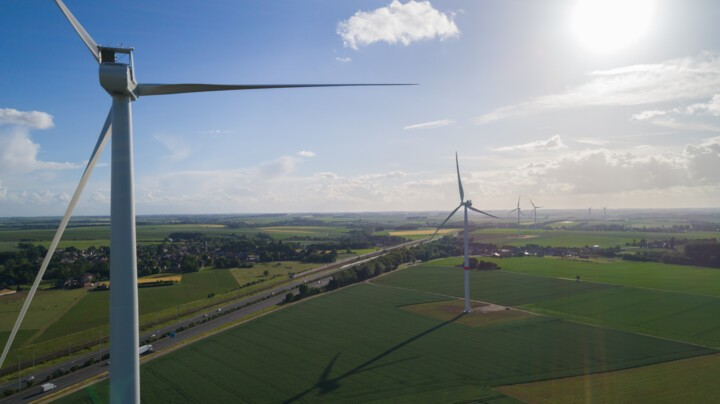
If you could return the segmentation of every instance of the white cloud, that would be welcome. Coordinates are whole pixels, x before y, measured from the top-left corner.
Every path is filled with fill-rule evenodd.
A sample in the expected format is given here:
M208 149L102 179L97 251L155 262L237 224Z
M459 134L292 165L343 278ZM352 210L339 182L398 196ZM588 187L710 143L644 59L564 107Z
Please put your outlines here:
M28 127L36 129L46 129L54 126L52 116L44 112L34 111L19 111L15 109L7 108L0 108L0 125L12 125Z
M26 128L16 127L0 131L0 175L25 173L40 169L52 170L79 168L79 164L50 162L41 161L37 159L37 155L40 149L40 145L33 143Z
M720 184L720 137L716 137L709 139L699 145L687 145L684 154L688 161L688 170L692 177L705 184L717 185Z
M632 115L632 119L638 121L643 121L651 119L659 116L663 116L667 114L667 111L657 110L647 110Z
M264 177L272 178L286 175L290 173L294 170L297 161L295 158L288 156L283 156L279 158L272 161L261 164L258 168L258 172Z
M703 52L699 56L673 59L654 64L636 65L590 73L591 79L586 83L573 87L562 93L543 96L526 102L496 109L477 118L475 122L482 124L514 116L542 110L568 109L591 106L631 106L685 100L695 100L712 96L720 92L720 52Z
M406 126L402 129L406 130L421 129L426 129L442 127L450 125L454 123L454 120L444 119L443 120L439 120L421 123Z
M564 143L559 135L554 135L546 140L540 140L518 145L502 147L494 149L492 150L499 151L544 151L564 149L568 147Z
M342 63L348 63L352 61L353 60L349 57L335 57L335 60Z
M183 160L190 156L191 152L191 148L187 146L183 140L175 136L164 134L157 134L153 136L159 143L167 149L169 153L170 153L168 157L172 160L177 161Z
M316 154L314 152L305 150L302 150L297 153L297 154L302 157L309 158L315 157Z
M345 46L355 49L359 47L382 41L392 44L401 43L406 46L415 41L437 38L441 40L458 36L460 31L453 21L454 13L443 13L433 8L429 1L417 1L411 0L404 4L394 0L387 6L379 8L369 12L359 11L347 20L339 23L337 27L337 33L342 37Z

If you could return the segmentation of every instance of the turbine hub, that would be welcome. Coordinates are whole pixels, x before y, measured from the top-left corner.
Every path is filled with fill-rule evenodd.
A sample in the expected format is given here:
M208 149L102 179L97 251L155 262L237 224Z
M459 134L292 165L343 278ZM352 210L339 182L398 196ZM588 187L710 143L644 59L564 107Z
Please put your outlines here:
M135 80L132 53L132 48L122 48L100 47L101 61L99 67L100 85L112 96L124 96L136 99L137 97L134 91L137 85ZM116 62L116 53L126 54L129 58L129 63L120 63Z

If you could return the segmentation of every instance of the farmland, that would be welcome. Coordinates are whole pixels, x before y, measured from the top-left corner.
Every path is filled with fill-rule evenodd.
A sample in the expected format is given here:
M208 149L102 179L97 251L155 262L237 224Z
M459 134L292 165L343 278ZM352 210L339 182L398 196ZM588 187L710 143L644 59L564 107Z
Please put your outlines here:
M499 391L527 402L632 402L677 403L682 402L707 403L715 401L720 395L720 385L716 381L716 377L720 372L720 354L685 359L646 367L597 374L500 387Z
M598 245L603 248L618 246L623 247L644 239L648 241L657 240L668 240L672 238L702 239L717 238L719 233L713 232L699 232L683 233L627 231L587 231L575 230L571 231L559 230L536 230L523 228L519 237L516 229L497 229L492 228L478 230L471 232L471 236L476 242L503 245L523 246L529 244L570 247L578 247Z
M479 326L461 324L459 315L443 321L420 311L405 310L407 306L443 301L448 298L429 293L370 284L361 284L296 305L245 324L149 362L142 367L143 399L150 401L241 401L284 402L298 400L312 402L365 401L453 401L503 398L491 386L496 386L623 369L705 354L713 352L696 346L544 317L526 317ZM87 388L85 395L107 394L105 386ZM65 402L76 402L82 398L77 395Z
M598 264L590 262L571 261L575 271L569 277L527 276L534 263L541 262L545 265L569 263L552 259L524 259L510 260L501 260L502 271L475 271L471 273L471 295L478 300L504 305L516 306L539 313L574 321L679 340L707 346L720 347L720 323L716 319L720 318L720 297L695 294L698 287L692 280L677 282L666 290L583 281L578 283L573 280L576 273L585 279L583 269L593 272L599 266L613 264ZM381 284L403 287L455 296L462 296L462 269L448 269L448 265L456 266L461 262L457 259L448 259L417 267L410 271L403 271L376 281ZM686 269L660 264L654 264L657 269L652 277L647 277L649 285L671 285L678 270ZM625 263L626 278L637 286L639 277L632 275L632 266L648 270L646 263ZM717 288L719 273L710 269L688 267L690 271L706 271L710 288ZM525 268L521 274L506 270L506 261L510 271L514 265Z

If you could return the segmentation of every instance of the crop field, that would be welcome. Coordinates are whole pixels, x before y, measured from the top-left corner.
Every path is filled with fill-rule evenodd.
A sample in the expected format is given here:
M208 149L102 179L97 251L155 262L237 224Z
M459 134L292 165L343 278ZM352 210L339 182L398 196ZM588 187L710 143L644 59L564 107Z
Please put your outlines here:
M60 317L75 304L81 300L87 292L83 289L69 290L71 291L43 290L38 290L21 328L23 330L38 330L46 327ZM14 325L23 303L29 292L26 291L0 297L0 331L10 331Z
M290 272L298 273L307 270L317 267L319 264L303 263L292 261L276 261L278 262L257 263L251 268L238 268L230 269L231 274L235 279L238 285L242 286L250 282L265 281L257 285L253 285L248 287L247 291L252 291L257 289L264 288L279 284L288 280ZM264 275L264 271L268 271L268 276Z
M221 294L237 288L237 283L229 270L214 269L216 270L205 270L195 273L184 274L180 283L174 285L154 288L140 288L138 292L141 316L147 314L163 310L171 309L179 305L198 300L207 299L210 293ZM51 325L45 333L40 337L39 341L44 341L92 328L106 325L109 317L109 293L104 291L88 292L83 291L86 295L64 315Z
M447 402L501 399L502 395L491 389L496 386L623 369L706 354L712 351L695 346L544 317L531 316L510 321L471 326L461 323L461 314L444 321L428 313L408 311L407 306L448 300L434 294L369 284L360 284L295 305L245 324L146 363L142 368L142 397L149 402L346 402L350 401L407 402ZM92 397L105 401L107 383L86 390L59 402L81 402ZM478 310L469 316L483 316Z
M516 229L491 229L472 230L471 235L475 242L488 243L503 245L523 246L527 244L535 244L547 246L580 247L598 245L602 248L618 246L623 247L635 241L639 242L642 238L648 241L655 240L668 240L674 237L678 239L702 239L717 238L719 233L707 232L677 233L643 232L593 231L537 230L522 228L519 237Z
M720 297L720 271L710 268L674 265L646 262L636 262L612 260L602 261L588 261L548 258L524 257L522 258L490 259L482 258L497 263L506 271L541 276L558 278L573 279L578 275L585 281L609 283L620 285L680 292L691 294L700 294Z
M430 229L409 230L395 231L389 231L388 234L392 236L399 236L403 237L414 236L429 236L436 232L435 227ZM457 229L439 229L436 234L442 235L450 233L457 232Z
M500 260L503 271L471 271L471 295L474 299L497 304L517 307L559 318L673 339L714 347L720 347L720 298L716 295L703 295L694 293L699 289L708 292L717 292L719 272L708 269L654 264L658 269L652 274L645 277L650 285L666 285L668 290L638 287L643 278L642 271L651 268L644 263L623 263L626 274L615 274L618 285L589 282L582 271L584 265L588 272L597 271L598 266L611 265L588 262L547 259L521 258L517 260ZM460 257L432 262L373 281L381 284L433 292L453 296L463 296L462 270L453 267L461 263ZM514 265L529 273L537 262L549 265L572 263L576 271L565 277L534 276L511 272ZM695 271L701 271L710 285L704 289L691 279L677 281L678 272L687 269L689 278ZM642 275L634 275L632 268L637 265ZM574 281L575 274L580 274L583 281L578 283ZM622 286L623 280L635 286Z
M716 401L720 394L720 386L717 382L717 376L720 372L720 355L716 354L625 370L524 384L499 387L499 391L526 402L551 402L560 403L583 402L611 403L616 402L688 403L708 403Z

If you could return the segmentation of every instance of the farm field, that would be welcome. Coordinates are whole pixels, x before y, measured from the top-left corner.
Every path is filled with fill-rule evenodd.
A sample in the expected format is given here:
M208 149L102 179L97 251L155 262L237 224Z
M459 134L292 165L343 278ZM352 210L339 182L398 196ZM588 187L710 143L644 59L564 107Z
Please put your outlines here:
M170 310L177 306L199 300L207 299L208 294L212 293L221 294L237 288L237 283L229 270L205 270L194 273L183 274L181 282L175 285L150 288L140 288L138 292L141 316L164 310ZM103 291L89 292L83 291L85 296L64 315L51 325L37 341L45 341L93 328L105 326L108 322L109 310L109 293Z
M681 292L682 282L672 291L589 282L575 282L574 277L563 279L508 272L503 269L499 271L471 271L471 296L475 299L492 303L517 307L559 318L590 324L684 341L711 347L720 347L720 297ZM452 267L460 263L459 257L428 263L406 271L400 271L373 281L379 284L432 292L453 296L463 296L462 269ZM662 274L672 274L672 270L659 270L656 276L662 278ZM584 263L590 267L594 263Z
M598 374L501 387L496 390L526 402L553 402L560 403L583 402L611 403L615 402L690 403L708 403L716 401L720 394L720 385L716 381L716 377L720 372L720 355L716 354L630 369Z
M372 401L387 402L410 401L443 402L499 398L494 386L621 369L705 354L712 351L695 346L544 317L532 317L480 326L460 324L460 314L443 321L431 315L405 310L406 306L448 300L437 295L370 284L360 284L295 305L214 336L147 363L142 368L142 400L167 402L186 401L215 402L289 402L295 400L309 402ZM62 402L80 402L89 397L104 394L104 386L91 388Z
M391 236L398 236L407 238L413 240L423 238L432 235L436 230L434 227L429 229L407 230L392 231L386 232ZM438 237L442 235L458 232L459 229L447 228L437 230Z
M720 297L720 271L711 268L675 265L647 262L634 262L618 260L591 261L530 257L521 258L483 259L498 263L504 271L555 278L574 279L577 275L581 275L581 280L586 281L609 283L617 285L666 290L694 294L710 295Z
M633 240L638 241L644 239L648 241L655 240L668 240L674 237L678 239L701 239L718 238L718 232L665 233L651 232L593 231L537 230L522 228L519 237L516 229L495 229L491 228L473 231L470 233L475 242L488 243L503 245L523 246L527 244L535 244L546 246L578 247L598 245L602 248L607 248L617 246L623 247L627 244L632 244Z

